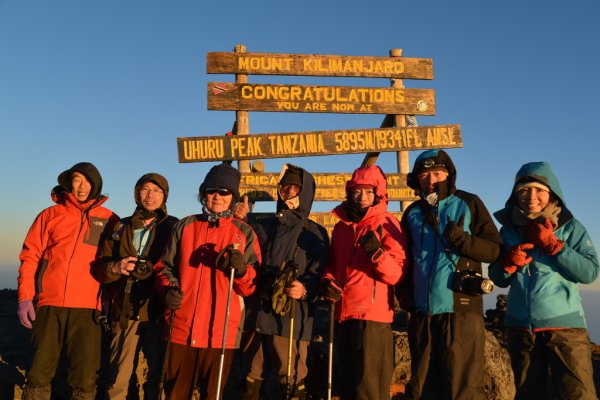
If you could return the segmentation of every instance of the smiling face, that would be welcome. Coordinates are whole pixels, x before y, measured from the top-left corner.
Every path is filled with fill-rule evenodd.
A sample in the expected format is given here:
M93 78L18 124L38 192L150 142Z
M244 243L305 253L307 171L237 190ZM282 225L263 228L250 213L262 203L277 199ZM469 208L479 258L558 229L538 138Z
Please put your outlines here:
M231 192L226 189L222 188L207 188L205 191L205 195L206 207L209 211L215 213L219 213L225 211L229 209L231 205L233 196Z
M539 212L543 210L548 204L550 200L550 192L546 190L536 187L525 187L517 192L517 196L519 207L524 211L528 213L535 212Z
M374 188L370 187L371 188L354 188L350 190L351 201L362 210L366 209L374 204L375 196Z
M71 176L71 192L79 202L85 202L88 198L92 188L92 186L86 176L78 172L73 172Z
M164 201L164 192L159 186L154 183L149 181L142 186L139 191L140 202L145 209L149 211L154 211L160 208Z
M423 172L417 175L417 180L420 186L421 191L427 195L435 192L437 183L447 180L448 176L448 172L444 170L434 170L432 171Z

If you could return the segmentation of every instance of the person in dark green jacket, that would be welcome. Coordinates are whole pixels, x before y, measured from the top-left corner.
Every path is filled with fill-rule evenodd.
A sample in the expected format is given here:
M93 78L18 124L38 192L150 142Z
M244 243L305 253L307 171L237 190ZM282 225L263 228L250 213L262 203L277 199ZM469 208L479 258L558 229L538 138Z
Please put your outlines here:
M508 304L505 320L509 338L509 349L517 393L516 399L535 399L556 398L550 393L545 393L546 383L550 376L555 397L562 399L597 399L594 387L590 344L578 283L592 283L598 275L599 265L597 254L585 228L568 210L558 181L550 165L545 162L533 162L523 165L517 172L513 189L504 209L493 214L502 225L501 232L503 247L501 256L489 266L489 275L499 287L509 287Z

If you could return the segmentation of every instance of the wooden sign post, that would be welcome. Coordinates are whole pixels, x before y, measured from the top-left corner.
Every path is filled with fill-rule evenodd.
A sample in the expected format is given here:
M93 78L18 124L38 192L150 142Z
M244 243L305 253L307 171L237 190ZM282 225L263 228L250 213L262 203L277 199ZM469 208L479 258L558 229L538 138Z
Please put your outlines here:
M440 125L405 128L382 128L349 130L255 134L246 136L210 136L178 138L179 162L220 161L262 159L351 154L370 152L385 152L407 150L418 150L442 147L462 147L462 140L459 125Z
M365 153L362 165L374 165L380 152L397 152L399 174L387 173L389 199L402 201L402 209L417 196L406 184L406 175L409 171L408 150L462 147L460 125L413 126L405 121L417 115L436 115L435 93L433 89L405 88L402 79L433 80L433 65L431 59L402 57L402 49L392 49L389 57L270 53L247 53L245 46L237 45L234 52L211 52L207 54L206 68L208 74L235 74L235 82L208 82L207 87L208 110L229 110L237 112L233 135L188 137L177 138L179 162L236 161L242 174L241 191L253 201L277 200L277 185L278 173L265 173L261 161L255 161L255 171L251 173L250 160ZM387 114L380 128L374 128L300 132L249 134L248 111L362 114ZM324 86L292 84L248 83L248 75L269 75L386 78L391 80L391 87ZM317 186L315 201L342 201L345 197L345 182L351 177L351 173L313 173ZM311 217L330 229L333 225L333 217L328 213L312 213Z

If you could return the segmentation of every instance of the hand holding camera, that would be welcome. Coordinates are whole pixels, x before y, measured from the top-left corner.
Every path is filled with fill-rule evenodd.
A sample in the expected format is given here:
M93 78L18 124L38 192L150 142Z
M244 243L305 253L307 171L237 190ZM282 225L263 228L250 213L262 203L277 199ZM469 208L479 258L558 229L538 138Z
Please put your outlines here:
M358 242L363 248L372 261L376 261L384 252L382 246L381 240L383 229L380 224L376 230L377 231L370 230L359 238Z
M110 267L110 272L115 275L122 275L129 276L131 271L135 268L135 264L137 260L137 257L130 256L124 258L117 262L113 263Z
M153 270L153 265L151 261L146 259L137 258L134 264L134 269L130 273L133 277L139 280L144 280L152 276Z
M564 246L564 242L559 240L554 233L554 229L551 221L546 218L543 224L535 222L529 225L527 234L530 241L549 255L555 255L562 250Z

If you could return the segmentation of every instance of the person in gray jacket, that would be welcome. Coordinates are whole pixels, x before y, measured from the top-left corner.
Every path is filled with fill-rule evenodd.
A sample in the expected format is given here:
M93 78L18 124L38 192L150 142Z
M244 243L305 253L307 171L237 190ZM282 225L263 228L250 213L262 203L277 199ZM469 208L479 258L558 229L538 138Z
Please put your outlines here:
M584 400L597 399L594 387L590 343L578 287L579 283L591 283L596 279L600 267L595 249L585 228L569 211L557 179L550 165L545 162L533 162L523 165L517 172L513 189L504 209L493 214L502 225L501 232L503 247L501 256L489 266L489 275L499 287L509 287L508 302L504 325L508 328L509 348L517 393L516 399L542 399L551 398ZM553 395L544 391L549 376L552 382Z

